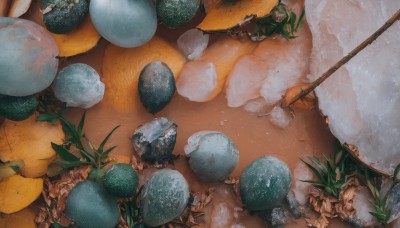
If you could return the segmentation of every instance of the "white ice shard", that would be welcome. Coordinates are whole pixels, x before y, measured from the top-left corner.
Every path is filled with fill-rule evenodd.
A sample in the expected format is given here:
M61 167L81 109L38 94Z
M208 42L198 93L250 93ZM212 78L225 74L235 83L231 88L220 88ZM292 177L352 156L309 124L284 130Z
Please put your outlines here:
M259 92L263 81L264 81L267 76L268 65L263 59L257 56L253 55L245 55L238 60L235 65L231 71L227 80L226 87L226 96L228 103L228 107L239 107L243 105L248 101L252 99L258 98L260 96Z
M291 119L292 119L288 112L283 109L279 106L275 106L272 110L270 114L270 122L278 127L283 128L287 127L290 123Z
M387 172L393 171L394 166L400 163L400 60L400 22L398 21L372 44L366 48L335 73L329 79L316 89L316 93L319 99L319 107L329 118L331 132L342 142L346 142L357 146L361 157L368 164L373 164L378 168ZM393 14L400 8L400 0L366 0L305 0L305 8L307 20L313 37L313 45L310 70L311 71L310 80L315 79L375 31Z
M209 35L204 33L200 30L196 29L190 29L184 33L179 37L177 41L177 45L180 51L184 54L186 58L190 60L194 60L201 56L203 52L206 48L208 45L209 39Z
M305 21L302 26L296 34L297 38L288 40L281 37L274 39L269 39L262 41L252 54L259 56L268 63L268 69L266 73L267 75L265 80L262 85L260 92L262 97L264 97L268 104L274 104L280 100L288 88L298 83L308 74L309 68L309 57L311 53L312 44L310 31ZM289 1L288 6L299 16L302 8L298 2Z

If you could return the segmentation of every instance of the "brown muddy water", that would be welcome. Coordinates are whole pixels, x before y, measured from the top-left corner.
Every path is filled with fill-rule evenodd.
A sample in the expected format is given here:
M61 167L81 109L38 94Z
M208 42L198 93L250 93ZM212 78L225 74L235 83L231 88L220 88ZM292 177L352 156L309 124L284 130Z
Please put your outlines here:
M287 163L292 172L299 163L299 158L314 155L319 156L323 153L330 154L334 139L317 108L307 111L295 112L295 117L289 126L284 129L279 128L271 124L266 116L260 116L248 112L240 108L227 108L225 95L222 93L214 100L204 103L197 103L188 101L176 94L168 106L155 116L148 113L140 106L130 112L122 113L116 111L106 103L101 103L87 111L85 132L95 145L100 143L113 127L117 125L122 125L110 139L109 145L118 145L114 153L137 157L130 142L130 137L138 126L158 117L167 117L178 125L178 134L174 155L181 155L175 163L175 168L181 172L189 183L192 192L203 192L212 187L216 188L213 198L213 204L224 201L232 207L240 206L238 199L234 195L232 186L221 184L211 184L199 180L190 169L184 155L183 148L189 136L198 131L205 130L215 130L223 132L233 140L240 152L238 164L232 174L233 177L238 177L247 165L254 160L266 155L275 156ZM102 61L105 48L109 43L102 39L96 48L84 54L74 57L60 60L60 68L76 62L85 63L95 68L101 77L102 74ZM201 18L197 17L193 23L178 30L170 30L159 25L158 35L173 43L180 34L198 23ZM256 216L250 216L245 212L241 212L239 217L233 222L251 228L266 227L266 223ZM38 9L39 1L34 1L33 6L25 17L41 24L41 15ZM84 110L78 109L73 109L67 113L67 117L74 122L78 122ZM304 219L290 220L286 227L306 227ZM347 227L343 222L333 220L329 227ZM149 174L150 170L141 172L142 179ZM200 227L209 227L210 219L206 217L206 224ZM211 210L210 206L204 210L209 214Z

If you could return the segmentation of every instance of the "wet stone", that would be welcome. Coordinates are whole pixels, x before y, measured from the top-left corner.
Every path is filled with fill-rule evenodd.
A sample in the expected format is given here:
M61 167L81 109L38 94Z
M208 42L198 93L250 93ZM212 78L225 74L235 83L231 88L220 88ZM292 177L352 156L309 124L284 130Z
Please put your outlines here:
M150 162L162 161L165 160L170 159L176 142L177 132L177 125L170 120L164 117L160 117L162 118L157 118L137 128L131 138L132 143L134 148L140 157L144 160Z

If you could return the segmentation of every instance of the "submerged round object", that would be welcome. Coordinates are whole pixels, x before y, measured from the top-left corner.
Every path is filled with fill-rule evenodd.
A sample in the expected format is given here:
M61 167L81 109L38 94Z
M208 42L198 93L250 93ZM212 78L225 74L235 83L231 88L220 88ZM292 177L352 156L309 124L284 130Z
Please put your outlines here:
M21 121L26 119L32 115L35 111L38 104L37 100L34 96L14 97L12 96L0 95L0 116L4 116L6 118L10 120L17 121Z
M156 11L157 9L157 14L161 21L163 23L167 26L173 28L177 28L184 24L189 22L196 14L199 4L199 0L157 0Z
M91 0L90 5L90 15L96 29L105 39L118 46L128 48L140 46L149 41L155 33L157 26L157 17L154 5L151 0L117 0L119 1L111 0Z
M101 101L104 95L104 91L105 87L103 82L100 81L100 77L94 69L88 65L80 63L76 63L68 66L62 69L55 80L52 87L55 95L58 99L66 103L67 106L72 107L89 108Z
M64 34L70 32L82 24L87 15L89 11L89 4L87 0L78 0L80 1L72 0L41 0L41 9L46 13L43 13L43 21L47 29L51 32L57 34Z
M69 218L73 219L78 228L96 227L113 228L118 224L119 216L119 209L114 197L108 194L102 186L95 182L90 181L86 181L78 184L72 189L68 197L66 205L66 213Z
M149 179L142 190L141 207L143 214L143 220L146 225L153 227L161 225L171 221L180 215L188 205L189 197L189 186L182 174L175 170L167 169L163 169L154 173Z
M162 118L157 118L143 125L136 129L131 139L134 148L138 154L143 160L151 162L162 161L170 158L174 148L176 142L177 132L177 125L170 120L164 117L160 117Z
M270 156L265 156L254 161L249 165L245 169L240 177L239 183L240 187L240 194L243 202L249 210L265 210L274 208L278 204L285 198L290 188L291 182L291 174L287 165L277 158Z
M149 112L153 114L162 110L170 101L176 89L175 83L175 79L173 74L169 67L165 63L158 61L147 64L140 74L138 84L139 96L142 103Z
M231 139L221 132L213 131L201 131L194 134L188 139L188 143L184 148L186 154L189 158L189 164L194 173L203 180L213 182L227 179L237 164L239 156L239 152Z
M14 18L0 17L0 48L0 94L12 96L25 96L32 95L45 89L51 84L55 77L58 65L58 59L56 58L58 54L58 49L53 39L44 28L33 22L27 20Z

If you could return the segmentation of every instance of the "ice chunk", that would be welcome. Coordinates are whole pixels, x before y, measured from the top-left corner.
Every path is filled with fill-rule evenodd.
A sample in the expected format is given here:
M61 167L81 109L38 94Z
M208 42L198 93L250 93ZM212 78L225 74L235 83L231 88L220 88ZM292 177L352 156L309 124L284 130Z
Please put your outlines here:
M216 88L217 84L217 76L215 66L212 62L198 61L195 62L188 62L184 67L181 72L181 76L177 82L177 90L180 95L183 96L192 101L205 101L209 94Z
M384 33L372 44L367 47L330 77L330 78L315 90L319 100L319 107L329 118L331 132L343 143L346 142L358 146L361 158L368 164L373 164L377 168L387 172L392 172L395 165L400 164L400 120L398 116L400 109L400 44L400 21L396 23ZM384 1L342 0L333 1L327 0L316 1L312 0L305 0L306 15L313 37L313 46L310 70L311 74L310 79L314 80L381 26L394 12L400 8L400 0L388 0Z
M295 39L287 40L283 38L271 39L264 40L255 50L253 54L258 56L268 63L268 69L266 79L263 83L260 92L261 94L269 104L274 104L281 99L287 89L292 86L300 82L300 79L308 74L309 66L309 57L311 53L311 35L307 25L304 21L301 28L296 35L299 36ZM297 3L293 4L289 4L290 8L300 16L301 6Z
M203 55L198 59L194 61L186 63L181 72L177 82L177 90L180 95L192 101L202 102L211 100L217 96L222 91L227 77L235 62L242 56L252 51L256 45L254 42L237 40L236 39L224 37L213 44L211 47L207 48Z
M56 75L58 64L58 59L56 58L58 54L58 49L53 39L44 28L33 22L27 20L11 18L0 17L0 94L12 96L27 96L41 91L50 86Z
M304 163L299 163L296 167L293 173L294 177L294 184L292 188L292 191L297 201L300 205L305 205L307 202L309 194L309 189L311 185L308 183L302 181L305 180L313 180L313 176L312 172L308 169Z
M266 112L266 111L269 106L266 102L264 98L260 97L256 99L254 99L249 101L243 106L246 111L255 113L259 113Z
M372 197L369 191L366 187L361 186L360 188L359 186L359 191L353 200L353 206L356 211L356 212L355 216L360 223L364 226L373 226L378 225L376 218L372 215L369 213L374 211L374 209L370 201Z
M233 209L227 203L223 202L215 205L213 208L211 216L211 222L210 227L213 228L229 227L229 226L232 222L234 218L233 217Z
M289 124L292 118L291 117L287 112L280 107L279 106L275 106L272 110L270 114L270 122L278 127L283 128L287 127Z
M253 55L245 55L240 58L236 63L229 75L227 80L226 91L226 96L228 103L228 107L239 107L243 105L248 101L255 98L259 97L261 93L259 93L262 83L266 79L268 69L267 64L264 60L257 56Z
M194 60L201 56L203 52L206 48L208 44L209 40L209 36L208 34L204 34L201 30L195 29L190 29L184 33L178 38L177 43L179 49L186 57L186 58L190 60Z
M67 106L72 107L90 108L102 100L104 93L105 88L104 83L100 81L100 77L94 69L88 65L80 63L76 63L68 66L61 70L54 82L52 87L55 95L58 99L66 103Z

